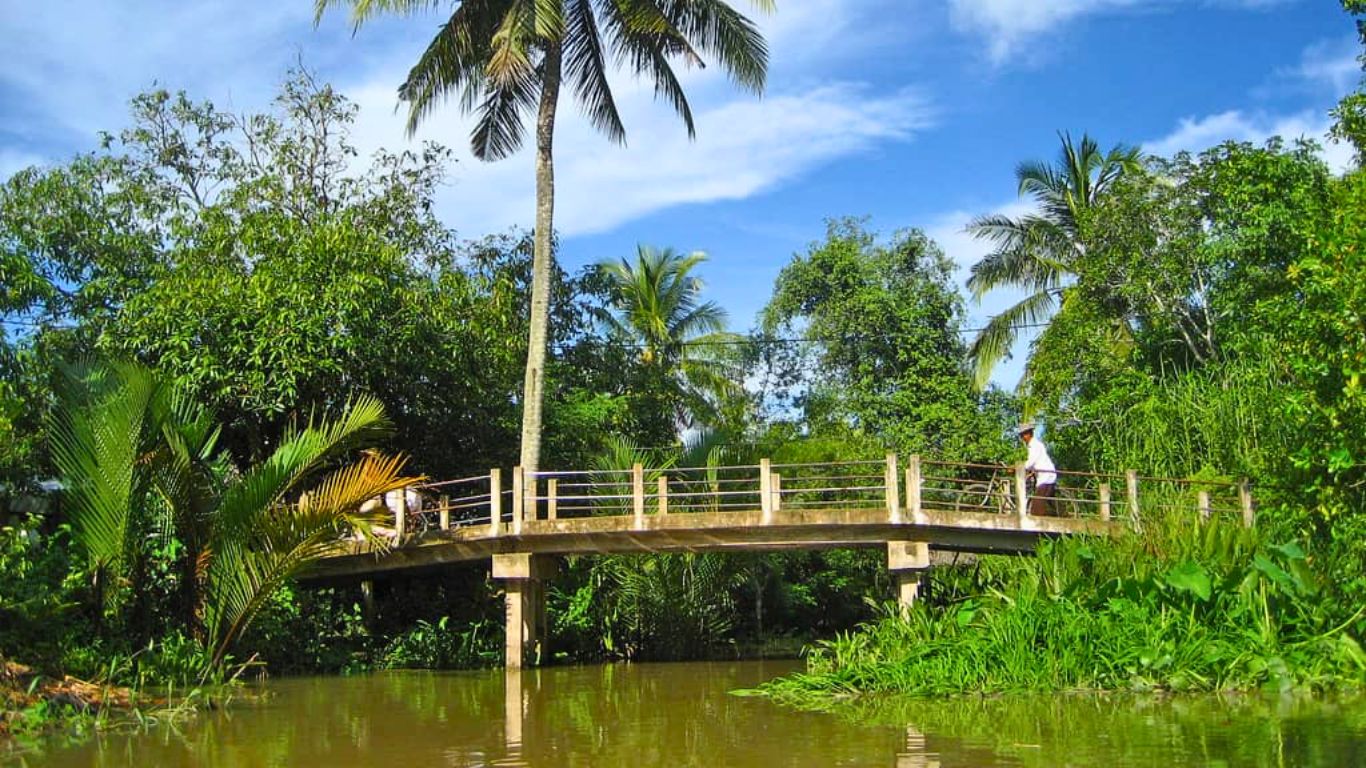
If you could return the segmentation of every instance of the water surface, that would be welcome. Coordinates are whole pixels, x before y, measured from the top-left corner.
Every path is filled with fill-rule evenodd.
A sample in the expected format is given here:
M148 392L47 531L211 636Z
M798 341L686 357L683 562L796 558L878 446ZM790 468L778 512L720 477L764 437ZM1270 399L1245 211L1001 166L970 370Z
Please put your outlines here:
M284 679L268 682L266 700L195 718L179 727L136 734L107 734L76 746L58 746L22 757L29 765L64 766L580 766L599 768L666 766L885 766L899 768L1027 766L1257 766L1366 766L1366 704L1359 700L1316 701L1301 698L1065 696L865 704L833 714L799 712L759 699L727 695L797 668L793 662L730 662L557 668L505 673L501 670L464 673L401 672L345 678Z

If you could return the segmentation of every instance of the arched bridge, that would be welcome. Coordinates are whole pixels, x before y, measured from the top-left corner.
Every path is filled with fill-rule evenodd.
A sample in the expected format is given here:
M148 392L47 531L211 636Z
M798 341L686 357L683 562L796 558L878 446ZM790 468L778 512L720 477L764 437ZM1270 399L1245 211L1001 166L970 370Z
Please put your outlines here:
M389 500L395 518L388 547L357 541L342 543L305 578L310 581L362 580L465 561L491 560L493 575L505 583L508 615L507 664L513 666L543 655L543 581L552 575L559 555L770 550L885 546L903 606L914 601L932 549L989 553L1029 553L1041 538L1080 534L1107 535L1139 522L1140 497L1145 511L1175 510L1203 517L1234 517L1252 525L1252 497L1246 483L1144 477L1133 471L1116 474L1059 471L1058 489L1045 517L1029 514L1030 498L1024 468L936 461L890 454L880 460L694 467L667 467L524 473L520 469L425 484Z

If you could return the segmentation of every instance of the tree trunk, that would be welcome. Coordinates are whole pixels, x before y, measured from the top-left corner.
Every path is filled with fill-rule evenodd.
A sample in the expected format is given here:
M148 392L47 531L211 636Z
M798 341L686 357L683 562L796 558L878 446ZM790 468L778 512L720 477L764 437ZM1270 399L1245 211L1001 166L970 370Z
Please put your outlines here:
M536 214L527 359L523 395L523 413L520 466L527 472L537 472L540 457L544 376L548 338L550 281L552 262L554 195L553 144L554 126L561 76L561 42L555 39L549 42L545 53L542 90L539 106L536 133Z

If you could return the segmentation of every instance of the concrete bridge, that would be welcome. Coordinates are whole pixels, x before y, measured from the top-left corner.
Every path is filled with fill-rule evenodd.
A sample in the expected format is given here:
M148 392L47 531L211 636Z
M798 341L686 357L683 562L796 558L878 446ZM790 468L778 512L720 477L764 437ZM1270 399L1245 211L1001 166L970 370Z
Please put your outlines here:
M758 465L647 468L637 463L632 469L525 473L515 467L508 485L498 468L484 475L426 484L390 500L395 520L388 546L358 541L342 543L304 579L313 582L359 580L368 585L374 578L468 561L490 560L493 576L504 584L507 610L506 664L512 668L545 656L544 582L556 573L559 558L568 555L884 547L902 606L914 603L932 550L1028 554L1042 538L1072 535L1109 535L1141 523L1139 501L1145 512L1237 517L1250 526L1254 515L1248 484L1145 477L1131 470L1119 475L1062 471L1049 516L1031 516L1024 468L934 461L889 454L882 460L783 464L762 460Z

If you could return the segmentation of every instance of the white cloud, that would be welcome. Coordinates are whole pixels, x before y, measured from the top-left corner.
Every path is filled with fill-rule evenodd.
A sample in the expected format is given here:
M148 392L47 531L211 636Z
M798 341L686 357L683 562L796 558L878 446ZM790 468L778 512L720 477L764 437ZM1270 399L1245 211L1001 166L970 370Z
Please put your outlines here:
M1347 92L1361 79L1362 73L1357 41L1351 38L1341 41L1323 41L1305 48L1299 65L1285 74L1304 83L1326 88L1335 95Z
M1228 140L1259 143L1274 136L1280 136L1287 140L1306 138L1318 141L1322 147L1321 156L1335 173L1341 173L1353 165L1353 152L1349 146L1333 142L1326 136L1331 123L1328 116L1313 110L1287 115L1248 114L1238 109L1198 118L1190 117L1182 119L1174 130L1165 136L1143 143L1144 151L1167 157L1181 151L1198 152Z
M988 38L991 58L999 63L1011 54L1022 40L1030 36L1051 30L1061 24L1079 16L1143 4L1145 0L949 0L951 20L957 28L979 32Z
M127 0L116 3L87 0L80 2L29 3L22 12L0 12L0 40L5 40L6 64L0 72L0 84L22 95L23 115L17 105L8 105L0 129L36 145L44 139L39 133L56 129L85 137L122 125L127 98L157 82L172 88L186 87L200 96L218 99L245 97L249 107L279 78L280 68L295 54L286 37L289 31L310 32L311 2L171 2L167 0Z
M956 28L985 35L989 42L989 55L994 62L1000 63L1017 53L1023 41L1051 31L1070 21L1085 16L1128 10L1152 9L1157 10L1170 9L1181 5L1177 0L949 0L950 19ZM1245 8L1260 8L1293 0L1211 0L1207 4Z
M238 112L265 108L285 68L298 56L353 97L363 109L352 138L363 151L406 146L402 115L394 113L396 86L429 39L445 12L376 22L352 39L345 29L345 9L333 11L320 31L312 29L309 1L205 0L189 4L160 0L73 0L32 5L21 14L0 14L0 39L6 40L8 63L0 73L0 92L6 100L0 123L0 170L19 167L35 155L55 155L89 148L96 132L126 125L126 100L157 81ZM698 139L691 143L667 105L655 103L650 87L623 75L615 84L629 132L629 148L614 147L592 131L565 94L556 141L559 230L568 235L606 230L643 215L675 205L746 198L790 180L823 163L863 151L880 142L905 140L931 121L926 97L911 89L879 93L830 75L831 62L845 56L864 56L889 33L862 22L880 7L896 7L905 0L805 0L758 22L768 38L775 74L771 83L786 85L761 99L734 91L718 66L680 73L697 115ZM530 223L533 207L529 151L493 165L472 160L466 149L469 122L447 108L429 118L419 138L438 138L461 155L451 187L442 193L442 214L453 225L470 234Z
M733 91L718 73L690 71L685 80L693 105L698 137L693 142L669 106L656 102L648 85L616 77L617 102L628 130L628 146L613 146L580 117L567 94L562 100L555 141L557 231L566 236L603 232L645 215L677 205L743 199L758 194L834 159L853 155L886 141L905 141L931 124L934 113L927 100L914 89L878 94L859 84L838 82L758 97ZM534 211L534 179L530 147L498 163L483 163L470 156L467 146L470 121L451 106L432 114L418 134L418 139L435 139L455 149L459 160L440 202L442 219L463 232L484 232L531 224ZM363 107L354 138L363 152L400 144L404 115L393 113L395 74L385 74L344 90Z

